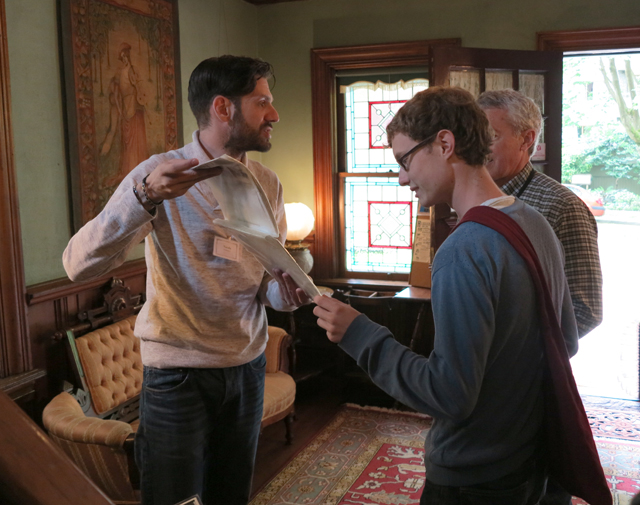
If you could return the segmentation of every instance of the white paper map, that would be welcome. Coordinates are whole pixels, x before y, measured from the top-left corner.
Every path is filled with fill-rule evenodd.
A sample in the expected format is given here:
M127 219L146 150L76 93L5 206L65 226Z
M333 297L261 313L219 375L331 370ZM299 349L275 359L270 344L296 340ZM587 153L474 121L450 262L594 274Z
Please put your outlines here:
M205 180L221 208L225 219L214 219L214 224L223 228L255 256L268 272L273 276L274 269L279 269L289 274L296 283L311 298L320 294L317 287L286 250L279 240L278 226L267 198L259 182L245 165L229 156L224 155L215 159L196 166L195 169L222 167L224 171L219 175Z

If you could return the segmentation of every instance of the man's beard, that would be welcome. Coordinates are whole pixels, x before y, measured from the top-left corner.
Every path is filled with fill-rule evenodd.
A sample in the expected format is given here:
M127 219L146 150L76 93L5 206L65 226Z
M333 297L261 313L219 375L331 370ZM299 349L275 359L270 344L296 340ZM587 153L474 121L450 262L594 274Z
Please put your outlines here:
M249 151L268 152L272 145L268 138L261 135L263 128L270 127L272 123L266 122L258 129L252 129L246 122L239 108L230 123L231 128L229 138L224 146L227 151L234 153L243 153Z

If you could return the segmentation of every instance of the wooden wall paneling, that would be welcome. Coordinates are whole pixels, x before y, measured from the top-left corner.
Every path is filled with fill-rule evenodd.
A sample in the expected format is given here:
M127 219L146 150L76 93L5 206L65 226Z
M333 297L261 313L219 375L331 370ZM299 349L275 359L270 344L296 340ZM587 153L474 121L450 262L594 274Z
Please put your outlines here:
M441 45L460 45L460 39L440 39L435 40L314 49L311 50L312 110L315 209L316 221L316 231L314 249L314 277L328 279L337 277L339 267L336 244L338 237L336 232L339 221L336 207L334 203L337 196L337 165L335 145L337 141L336 114L336 90L335 75L338 70L350 70L380 68L396 66L430 66L430 47Z
M15 374L0 380L0 390L7 394L16 403L34 420L39 420L40 410L36 400L36 386L39 381L47 375L46 370L42 369L36 369L19 374Z
M5 0L0 0L0 378L24 372L30 369L31 363L26 317L24 273L17 188L14 164L13 137L11 121L11 106L8 50L5 7Z

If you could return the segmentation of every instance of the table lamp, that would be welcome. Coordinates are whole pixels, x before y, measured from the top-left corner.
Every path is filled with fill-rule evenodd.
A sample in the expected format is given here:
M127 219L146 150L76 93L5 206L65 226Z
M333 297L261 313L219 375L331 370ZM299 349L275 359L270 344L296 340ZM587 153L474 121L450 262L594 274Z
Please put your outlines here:
M313 258L309 250L309 245L303 242L313 228L315 219L310 208L302 203L288 203L284 205L288 230L285 243L285 247L305 273L309 273L313 266Z

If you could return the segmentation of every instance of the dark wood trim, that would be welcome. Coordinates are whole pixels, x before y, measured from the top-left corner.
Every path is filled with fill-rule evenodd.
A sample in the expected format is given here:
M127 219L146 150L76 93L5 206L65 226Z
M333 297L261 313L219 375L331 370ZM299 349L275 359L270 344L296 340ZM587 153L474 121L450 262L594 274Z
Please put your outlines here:
M613 49L640 48L640 26L634 27L608 28L599 29L559 31L541 32L537 32L537 50L544 50L571 51Z
M114 276L123 280L145 274L146 272L146 264L143 258L142 259L134 260L128 262L105 275L90 281L79 283L73 282L67 278L63 278L34 285L28 287L27 292L27 302L29 306L35 305L49 301L59 299L70 296L74 296L91 289L103 286Z
M47 375L46 370L38 368L33 370L16 375L12 375L0 380L0 390L6 394L23 409L28 416L36 422L40 422L41 414L37 404L38 396L37 392L38 388L42 386Z
M36 391L34 386L36 381L46 376L46 371L41 369L36 369L17 375L11 376L0 380L0 389L10 396L14 401L17 397L21 396L26 389L30 393Z
M337 223L337 215L333 206L334 198L334 188L335 158L332 139L335 104L335 70L331 68L325 53L321 53L316 50L311 50L313 154L314 170L315 226L316 240L314 246L314 276L319 277L334 277L338 269L337 257L334 253L335 245L335 240L333 232Z
M314 256L314 276L318 278L332 278L338 276L339 264L337 245L339 238L339 217L335 203L338 197L336 175L338 171L335 146L337 141L336 114L336 71L341 70L379 68L395 66L429 66L431 59L431 47L438 45L460 45L460 39L440 39L423 41L315 49L311 51L312 110L314 177L314 189L316 212L316 238Z
M13 136L11 118L11 100L8 50L5 7L5 0L0 0L0 377L22 373L30 368L31 359L26 316L24 272L17 186L14 163Z
M0 445L2 449L0 453L0 494L4 505L62 505L71 504L113 505L112 501L76 467L64 453L4 392L0 391Z

